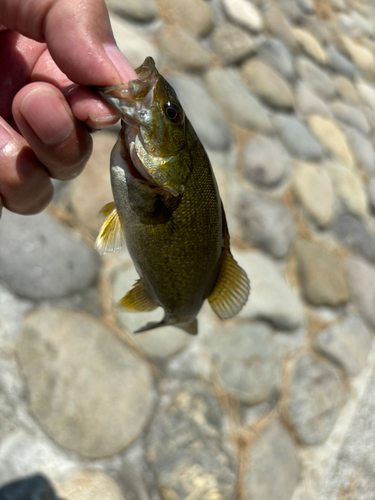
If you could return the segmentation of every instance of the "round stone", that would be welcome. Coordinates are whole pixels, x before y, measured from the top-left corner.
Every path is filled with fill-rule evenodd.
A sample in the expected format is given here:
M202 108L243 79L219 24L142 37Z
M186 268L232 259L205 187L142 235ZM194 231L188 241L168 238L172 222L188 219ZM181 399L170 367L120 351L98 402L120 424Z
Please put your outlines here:
M99 322L83 314L55 309L40 309L31 314L24 322L22 333L17 342L16 349L17 358L28 390L30 409L46 432L60 445L91 459L105 458L120 452L140 436L152 412L153 396L152 380L150 368L136 353L119 340L114 333Z
M259 47L258 50L259 56L263 61L285 77L289 79L293 78L294 74L294 68L293 59L290 52L286 46L280 40L267 38Z
M223 6L229 18L235 22L251 30L251 31L258 32L262 29L263 25L262 19L259 12L253 4L245 0L222 0Z
M327 51L328 60L328 64L333 70L338 72L352 79L355 75L356 69L354 65L339 51L338 51L334 45L330 45Z
M345 103L351 104L358 107L360 103L360 99L357 91L352 82L347 78L343 76L337 76L334 80L335 87L338 95Z
M305 53L314 59L320 64L324 65L327 61L327 55L325 51L319 42L312 34L305 30L301 28L293 28L292 32L298 43Z
M331 117L332 113L327 105L324 101L314 94L310 88L300 81L296 84L296 104L303 114L308 115L312 114L316 114L324 116Z
M309 60L303 57L299 57L296 62L297 68L298 73L306 85L310 87L320 96L325 99L331 99L335 94L335 87L333 82L330 76L324 71L315 64Z
M374 67L375 61L374 56L371 51L362 45L358 44L350 38L346 36L342 36L341 39L342 44L347 53L351 58L355 65L364 70L370 71Z
M229 23L225 23L215 28L212 34L211 39L214 51L220 56L225 64L231 64L239 62L255 52L256 48L253 38L244 30L239 27Z
M166 25L174 25L196 37L202 36L208 32L212 25L212 17L211 8L209 4L203 0L157 0L160 16Z
M374 266L359 257L349 257L345 264L352 300L365 320L374 328L375 326L375 310L374 306L375 300L375 273Z
M146 22L152 21L156 17L157 13L157 8L154 0L127 0L125 3L121 0L105 0L108 7L119 15L124 17L128 17L135 20L135 21Z
M350 147L353 153L354 158L355 162L358 166L364 173L369 175L374 173L375 169L375 153L374 148L370 140L362 134L352 127L347 126L344 130Z
M67 481L57 488L58 493L61 498L66 498L70 500L126 500L116 482L107 474L99 470L82 470L73 474Z
M361 220L354 216L346 213L342 213L336 218L333 228L334 232L339 240L346 246L354 251L361 253L364 257L373 262L375 262L375 237L371 232L365 220Z
M341 102L342 101L336 101L331 104L331 109L335 117L339 120L345 124L355 128L360 132L367 134L370 132L370 127L364 113L355 107Z

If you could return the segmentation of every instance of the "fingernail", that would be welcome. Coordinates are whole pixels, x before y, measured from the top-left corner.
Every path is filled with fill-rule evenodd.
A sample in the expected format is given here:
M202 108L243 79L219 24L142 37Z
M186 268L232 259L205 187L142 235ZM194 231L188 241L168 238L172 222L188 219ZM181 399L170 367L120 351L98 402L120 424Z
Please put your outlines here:
M51 146L59 144L65 140L73 133L74 127L72 120L63 104L53 91L47 88L37 88L29 92L24 99L20 107L20 111L32 129L43 143Z
M12 138L10 134L8 132L2 125L0 122L0 151L10 142Z
M117 46L112 44L104 44L103 47L109 58L115 67L122 81L126 82L137 78L137 75L132 67L129 62L121 52Z

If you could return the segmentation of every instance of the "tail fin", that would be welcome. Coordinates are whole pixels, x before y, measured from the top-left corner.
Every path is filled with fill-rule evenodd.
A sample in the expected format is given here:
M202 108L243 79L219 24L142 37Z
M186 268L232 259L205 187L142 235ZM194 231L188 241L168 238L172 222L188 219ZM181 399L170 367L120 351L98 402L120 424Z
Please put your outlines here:
M195 318L186 322L179 323L170 321L166 316L160 322L156 321L147 323L145 326L135 331L134 333L139 333L159 328L165 326L175 326L192 335L197 335L198 331L197 319Z

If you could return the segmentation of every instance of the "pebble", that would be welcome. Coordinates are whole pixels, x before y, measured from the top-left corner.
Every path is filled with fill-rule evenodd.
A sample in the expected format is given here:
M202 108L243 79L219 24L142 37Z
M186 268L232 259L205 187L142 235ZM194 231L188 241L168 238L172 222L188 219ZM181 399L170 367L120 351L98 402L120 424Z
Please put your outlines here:
M293 59L290 52L284 43L276 39L270 39L268 38L262 42L258 49L258 53L260 58L267 64L272 67L278 72L286 78L291 79L294 77L294 66Z
M327 50L327 58L328 56L327 64L333 71L338 72L352 79L354 78L356 72L356 68L348 58L339 51L337 49L334 45L330 45Z
M70 500L125 500L125 499L118 484L107 474L100 470L80 470L69 477L67 481L57 488L59 496Z
M308 56L312 57L315 61L322 65L325 65L327 61L327 53L319 42L312 34L305 30L301 28L293 28L292 31L293 35L297 41L298 44Z
M346 391L338 370L328 362L316 358L308 354L301 354L297 360L292 371L290 384L286 402L287 414L297 436L302 443L309 445L316 445L324 442L333 428L343 405L346 401Z
M273 338L273 331L268 325L260 322L224 326L211 337L209 343L209 351L221 384L226 391L241 402L250 405L257 404L267 400L270 396L274 386L275 376L278 366L276 355L276 349Z
M154 311L137 313L125 312L115 306L118 302L133 286L136 281L139 277L134 267L132 266L115 272L113 283L113 300L114 312L117 320L124 329L130 333L136 330L151 321L161 320L164 315L162 308L158 308ZM178 328L171 326L167 326L132 336L145 354L151 357L160 358L167 358L176 354L186 347L191 342L191 336Z
M294 100L292 90L290 86L284 78L267 65L258 59L249 59L242 67L242 78L249 90L263 100L269 105L277 108L286 109L291 109L294 105Z
M232 458L224 447L224 437L222 431L223 420L222 411L218 402L212 391L205 383L196 380L180 381L166 381L161 388L162 396L154 415L147 441L147 458L154 474L161 500L194 498L207 499L233 500L236 488L237 480Z
M153 399L152 379L150 369L146 363L102 324L86 315L72 311L67 316L66 311L55 309L40 309L28 316L24 323L22 332L16 344L16 355L27 386L30 409L46 432L60 445L85 457L93 459L108 457L120 452L139 437L151 415Z
M356 316L351 315L341 319L329 327L320 332L314 339L314 346L325 355L339 365L347 375L356 375L366 366L368 355L371 349L371 345L372 339L369 331L365 324Z
M59 500L58 499L52 486L49 482L47 478L40 474L38 474L31 477L13 482L0 488L0 499L3 500Z
M306 240L298 239L293 246L296 253L298 268L298 272L304 296L308 302L316 306L338 307L349 301L349 293L345 278L344 272L337 259L329 252L319 245Z
M262 30L263 26L263 22L261 16L259 12L253 4L248 1L244 0L222 0L223 6L229 18L236 23L241 25L245 27L254 32L258 32Z
M337 76L334 80L336 91L339 97L345 102L349 104L356 105L358 106L360 104L360 100L357 92L352 82L343 76Z
M375 271L373 265L367 262L360 257L349 257L345 264L349 286L351 292L352 300L365 320L373 327L375 327L375 310L374 306L375 300Z
M348 55L352 60L355 65L364 70L372 71L375 63L375 59L373 53L368 49L362 45L358 44L350 38L346 36L342 36L341 40L343 47Z
M307 115L312 114L316 114L324 116L331 117L332 114L329 108L325 102L313 93L310 88L303 83L299 81L296 86L296 102L297 106L303 114Z
M329 75L312 62L304 57L298 57L296 63L297 71L300 76L306 85L310 87L314 91L318 94L324 99L330 99L334 97L335 93L335 87L333 81Z
M106 3L109 8L110 9L120 16L132 19L136 21L143 22L148 22L153 20L157 15L157 8L154 0L128 0L124 2L120 0L106 0Z
M199 81L187 76L168 76L166 80L171 84L178 95L185 112L192 124L203 145L216 151L223 151L228 149L232 141L232 133L223 115L215 102L205 89L203 82Z
M311 115L308 119L308 123L312 131L322 144L340 160L351 168L353 165L353 157L347 142L345 134L343 132L333 120L317 115Z
M238 263L246 272L249 277L251 284L251 292L249 300L239 314L237 318L251 319L255 318L264 319L272 323L275 327L287 330L292 330L298 328L303 323L304 315L302 304L299 299L293 292L288 284L271 259L265 256L261 252L255 251L235 251L234 256Z
M331 109L335 117L335 118L339 120L345 124L355 128L360 132L367 134L370 132L370 127L366 118L364 114L358 109L356 107L345 104L339 101L336 101L331 104Z
M338 162L331 161L325 163L324 166L331 178L336 194L342 203L346 211L355 216L360 217L365 217L368 205L367 198L363 183L359 175L355 172Z
M267 196L242 190L237 196L235 214L239 222L240 227L243 240L256 245L278 259L286 257L291 243L296 233L295 226L291 215L285 205Z
M313 1L314 0L297 0L297 2L299 6L303 12L304 13L308 15L312 15L315 14L316 8L315 10L315 5Z
M173 26L169 26L162 29L158 34L157 41L161 51L174 64L179 68L194 72L202 72L208 69L212 64L212 54L195 40L191 35L177 27Z
M356 85L359 94L364 104L368 105L375 113L375 90L373 87L361 80Z
M302 122L292 116L279 114L274 116L274 123L279 134L286 147L292 155L303 160L310 161L315 161L320 160L323 154L323 150L321 146L315 138L310 133Z
M243 484L244 498L249 499L276 500L290 500L300 478L301 469L294 443L290 436L278 419L271 419L257 434L257 436L251 444L246 453L246 465Z
M291 49L294 50L296 49L296 42L293 36L290 25L284 17L277 3L273 3L268 5L266 10L265 8L263 12L265 23L265 27L266 31L270 33L273 37L278 38L286 45Z
M249 180L257 185L265 187L272 187L276 186L284 180L289 177L292 170L291 158L285 149L279 141L263 135L258 134L249 139L244 148L243 153L243 162L244 176Z
M1 220L0 229L0 277L13 292L21 296L35 300L51 299L60 298L78 292L82 292L96 282L99 266L99 255L80 240L76 234L68 230L59 222L46 213L27 217L22 216L9 212L5 212Z
M237 125L246 129L256 131L267 133L272 131L272 125L268 113L258 100L249 93L236 73L232 70L216 68L207 72L205 76L205 80L208 90L228 118Z
M240 62L244 59L252 54L256 51L256 45L253 38L243 29L230 23L225 23L215 28L211 36L212 45L214 50L221 58L225 64L234 64Z
M189 33L195 37L200 37L206 34L211 28L213 22L211 8L209 4L203 0L157 0L157 2L161 19L168 25L172 25Z
M374 173L375 169L375 152L372 144L370 140L363 136L362 134L352 127L345 127L345 133L352 152L355 160L356 165L366 174L370 174Z
M371 233L366 222L357 218L352 215L343 213L338 216L334 224L333 229L335 234L339 240L342 243L353 251L358 252L370 261L375 262L375 238Z

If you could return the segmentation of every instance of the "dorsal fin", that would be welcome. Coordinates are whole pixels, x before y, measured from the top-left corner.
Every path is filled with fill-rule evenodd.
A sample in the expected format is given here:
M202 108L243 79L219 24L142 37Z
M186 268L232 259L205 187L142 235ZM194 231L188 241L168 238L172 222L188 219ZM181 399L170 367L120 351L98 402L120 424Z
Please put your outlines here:
M240 311L247 301L250 291L250 282L245 272L237 263L234 259L230 251L230 240L224 210L222 207L224 246L221 267L213 289L207 298L211 307L220 319L228 319L233 317Z
M120 219L114 201L104 206L99 213L99 216L105 219L95 243L95 247L101 255L115 251L123 247L125 243L123 231Z
M132 289L118 302L118 307L125 309L130 312L142 312L151 311L157 308L158 306L154 301L147 290L144 286L141 279L138 279Z

